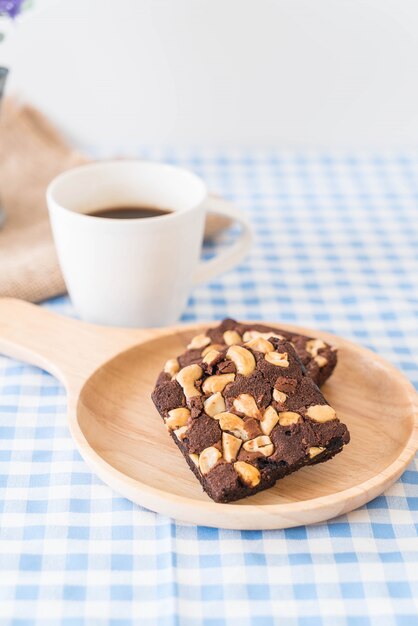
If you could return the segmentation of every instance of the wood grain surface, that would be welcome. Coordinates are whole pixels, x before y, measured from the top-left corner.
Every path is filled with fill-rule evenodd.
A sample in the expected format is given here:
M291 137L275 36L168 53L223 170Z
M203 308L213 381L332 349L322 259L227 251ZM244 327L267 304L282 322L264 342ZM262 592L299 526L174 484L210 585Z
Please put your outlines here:
M208 326L203 324L161 329L128 330L98 327L58 316L39 307L11 299L0 299L0 352L45 368L63 381L68 392L68 423L76 445L86 461L101 478L118 492L140 505L182 521L209 526L240 529L268 529L289 527L323 521L354 509L376 497L400 476L418 448L418 411L417 394L406 378L389 363L373 353L342 338L318 331L276 323L271 324L323 338L339 348L339 359L336 371L323 388L324 394L351 431L351 441L343 452L327 463L305 468L277 482L275 487L249 498L230 504L216 504L204 493L169 436L150 398L156 377L166 359L183 351L192 336Z

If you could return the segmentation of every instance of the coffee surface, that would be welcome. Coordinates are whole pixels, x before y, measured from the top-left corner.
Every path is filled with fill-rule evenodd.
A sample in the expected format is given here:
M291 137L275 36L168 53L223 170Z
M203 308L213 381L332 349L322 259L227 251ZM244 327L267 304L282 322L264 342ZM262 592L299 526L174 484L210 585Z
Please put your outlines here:
M112 219L140 219L151 218L170 214L172 211L155 207L140 206L124 207L115 206L117 207L112 207L94 210L87 213L90 216Z

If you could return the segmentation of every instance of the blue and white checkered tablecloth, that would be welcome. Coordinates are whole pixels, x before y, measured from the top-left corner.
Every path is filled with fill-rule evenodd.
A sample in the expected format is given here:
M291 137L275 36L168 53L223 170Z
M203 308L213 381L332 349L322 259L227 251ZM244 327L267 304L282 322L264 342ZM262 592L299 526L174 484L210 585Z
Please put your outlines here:
M327 523L281 531L249 532L212 529L181 524L143 509L120 497L91 473L75 449L66 425L64 389L53 377L33 367L0 356L0 625L27 625L198 626L418 626L418 467L413 462L398 482L384 494L365 507ZM227 315L241 318L279 320L330 330L372 348L400 368L418 388L418 153L334 154L141 150L140 155L188 165L207 180L211 188L234 200L251 219L257 237L252 253L240 267L208 285L194 290L183 320L215 320ZM46 304L60 313L74 314L67 299L61 298Z

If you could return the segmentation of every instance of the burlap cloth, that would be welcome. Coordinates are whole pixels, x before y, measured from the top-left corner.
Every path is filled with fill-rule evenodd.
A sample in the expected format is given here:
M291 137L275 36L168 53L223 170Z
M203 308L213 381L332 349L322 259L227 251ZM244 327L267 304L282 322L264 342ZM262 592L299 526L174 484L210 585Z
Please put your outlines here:
M66 292L65 285L58 264L50 229L45 199L45 190L50 180L60 172L86 161L83 156L70 148L42 115L32 107L20 106L13 102L6 100L3 105L0 117L0 187L1 203L6 212L6 222L0 230L0 296L11 296L35 302Z
M0 188L1 204L6 212L6 222L0 229L0 296L9 296L36 302L64 293L66 289L58 264L49 224L45 198L47 184L59 173L87 161L84 156L71 148L41 113L29 106L7 100L3 103L0 119ZM212 237L229 224L229 220L212 216L206 223L205 236Z

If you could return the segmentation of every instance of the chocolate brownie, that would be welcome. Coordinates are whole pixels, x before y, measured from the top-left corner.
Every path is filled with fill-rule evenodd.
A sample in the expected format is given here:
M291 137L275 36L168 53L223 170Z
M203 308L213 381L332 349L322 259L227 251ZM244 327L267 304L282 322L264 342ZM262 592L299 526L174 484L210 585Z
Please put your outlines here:
M189 344L187 351L178 357L181 366L199 362L202 355L210 349L211 345L219 349L234 344L239 344L260 336L266 339L272 336L291 342L308 373L317 385L321 386L331 375L337 363L337 349L320 339L292 333L285 330L260 324L244 324L232 319L225 319L217 327L207 330L205 334L199 335Z
M291 343L276 336L246 336L244 326L235 324L228 331L239 333L240 344L223 345L232 342L233 335L208 334L208 343L200 335L192 340L192 345L207 343L210 349L190 363L183 363L178 359L170 359L158 379L152 398L171 435L207 494L217 502L229 502L251 495L274 485L277 480L304 466L326 461L340 451L350 441L347 427L339 421L334 410L327 402L316 384L308 374L300 358ZM212 345L222 339L224 343Z

